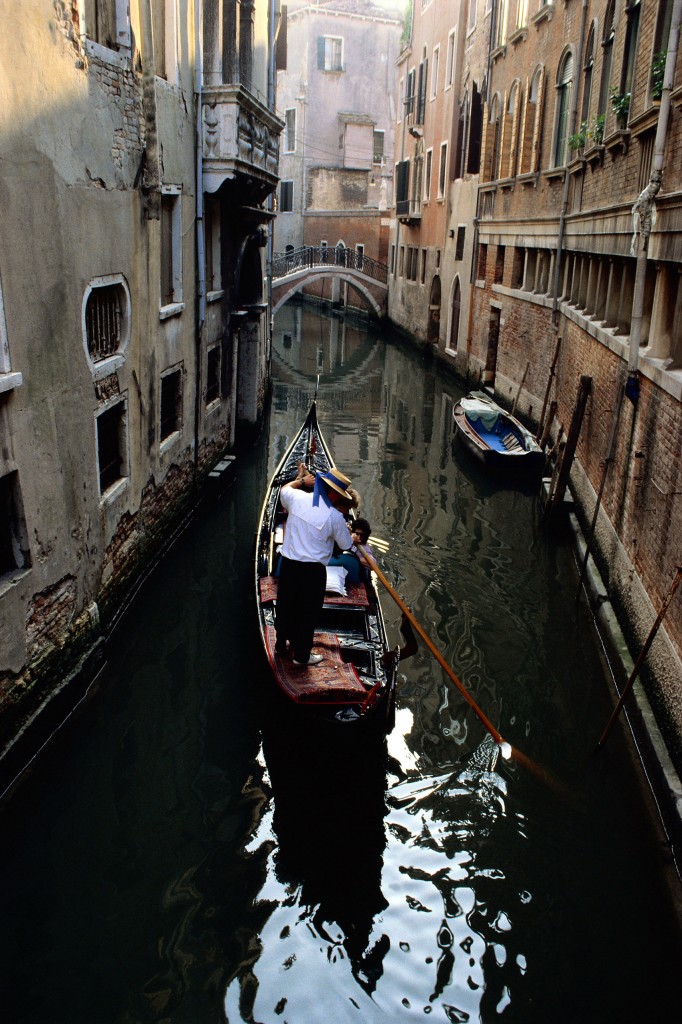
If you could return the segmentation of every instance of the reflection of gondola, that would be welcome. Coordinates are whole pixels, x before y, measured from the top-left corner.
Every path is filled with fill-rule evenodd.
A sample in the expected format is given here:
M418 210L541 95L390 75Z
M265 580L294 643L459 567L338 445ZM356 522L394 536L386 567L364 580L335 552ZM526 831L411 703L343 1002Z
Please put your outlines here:
M319 665L302 668L276 653L274 624L277 598L276 547L283 533L285 514L279 499L281 486L296 476L298 463L303 460L312 472L329 470L332 460L317 423L316 404L313 400L305 421L277 468L267 492L258 529L256 563L256 588L261 636L272 670L281 689L291 703L301 708L301 714L309 712L336 723L374 722L382 730L391 729L399 653L389 650L379 597L371 579L346 586L344 594L327 593L316 633L315 651L325 656Z
M458 435L468 450L488 468L541 472L545 462L545 453L526 428L517 420L501 408L484 393L477 391L460 400L454 410L454 419Z
M279 845L273 862L278 880L291 892L297 890L296 926L313 932L326 944L331 955L335 946L342 946L358 984L371 993L383 971L383 960L390 946L387 936L372 936L376 919L388 905L380 887L386 837L384 832L387 745L368 736L357 738L351 758L344 737L331 738L304 728L283 729L279 718L266 711L263 723L263 750L274 797L273 825ZM292 935L293 947L298 940Z

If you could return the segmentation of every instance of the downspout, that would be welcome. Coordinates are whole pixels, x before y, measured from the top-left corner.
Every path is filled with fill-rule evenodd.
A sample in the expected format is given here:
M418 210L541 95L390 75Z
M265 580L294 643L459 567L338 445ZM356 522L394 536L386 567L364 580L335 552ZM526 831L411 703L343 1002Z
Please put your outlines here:
M639 351L641 339L648 247L655 214L655 199L661 187L664 155L671 105L671 94L679 45L680 23L682 16L682 0L675 0L672 13L663 83L649 184L640 194L632 209L634 228L631 256L636 254L636 265L632 312L626 395L634 404L639 396Z
M272 271L274 255L274 218L270 218L267 227L268 234L266 263L267 313L266 367L268 385L271 377L271 363L273 328L272 301ZM276 0L269 0L268 31L268 63L267 106L274 115L276 107L276 81L275 58L276 34ZM271 214L274 209L274 193L268 194L267 209Z
M142 188L144 196L145 217L150 220L160 220L160 173L155 84L155 69L151 7L149 3L141 3L140 8L140 23L142 48L141 57L143 84L143 104L145 127L145 157Z
M202 343L206 296L205 261L204 207L203 196L203 147L202 90L203 69L202 32L202 0L194 0L195 20L195 112L196 134L196 170L195 179L197 284L197 307L195 357L195 411L194 434L194 479L196 484L198 474L199 452L199 427L201 408L202 384Z
M553 284L552 327L556 333L558 327L558 310L559 292L565 231L565 224L568 205L568 197L570 182L570 177L567 170L564 175L562 202L560 214ZM582 1L581 24L578 54L575 77L575 86L572 97L572 105L568 137L575 134L577 122L579 84L583 61L587 20L587 0Z

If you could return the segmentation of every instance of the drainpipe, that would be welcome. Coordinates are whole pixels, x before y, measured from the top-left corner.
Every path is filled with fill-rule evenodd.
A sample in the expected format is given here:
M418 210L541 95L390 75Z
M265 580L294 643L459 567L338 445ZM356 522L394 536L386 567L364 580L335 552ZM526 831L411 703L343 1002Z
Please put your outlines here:
M570 179L568 172L566 172L564 178L561 210L560 214L556 257L555 262L553 288L552 325L555 332L558 328L558 305L561 269L565 231L565 223L568 206L568 198ZM578 84L583 62L587 16L587 0L583 0L581 18L581 25L575 79L576 84L572 92L572 104L568 136L575 134L578 114Z
M143 83L143 106L146 134L145 159L143 181L143 192L145 199L145 217L150 220L160 220L160 175L157 120L155 86L155 73L151 5L143 2L140 6L141 52L141 59Z
M266 281L267 293L267 345L266 360L268 383L270 378L273 327L272 304L272 270L274 254L274 221L272 217L268 222L267 229ZM276 107L276 80L275 57L276 33L276 7L275 0L269 0L268 19L268 62L267 105L269 110L274 114ZM272 192L267 197L267 208L271 213L274 208L274 196Z
M663 162L671 105L671 94L679 45L680 23L682 16L682 0L675 0L671 21L663 83L649 184L641 193L632 208L634 227L631 255L636 255L636 267L631 322L631 327L626 394L634 404L639 396L639 350L641 337L648 248L650 235L655 215L655 199L661 187Z
M203 148L202 91L203 68L202 49L202 0L195 0L195 81L196 161L195 184L196 219L197 298L196 340L195 349L195 412L194 435L194 471L195 483L197 478L199 454L199 427L201 408L202 380L202 339L205 316L206 285L205 274L205 247L203 185Z

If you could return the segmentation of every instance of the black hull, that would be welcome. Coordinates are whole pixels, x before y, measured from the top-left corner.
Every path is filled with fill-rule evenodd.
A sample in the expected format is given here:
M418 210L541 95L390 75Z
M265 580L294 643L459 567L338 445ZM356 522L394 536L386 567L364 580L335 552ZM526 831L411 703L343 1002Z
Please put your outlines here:
M274 628L278 582L276 574L277 546L283 526L284 514L279 501L280 488L296 476L298 463L303 460L312 471L324 471L334 464L318 425L316 404L313 400L305 421L278 466L269 484L261 513L256 542L255 586L261 642L270 670L279 687L278 700L286 713L295 715L296 721L340 736L349 732L387 733L393 726L398 655L388 647L382 610L376 588L371 580L349 587L345 597L326 595L316 634L316 649L325 654L324 663L314 668L295 668L288 659L280 657L274 650Z

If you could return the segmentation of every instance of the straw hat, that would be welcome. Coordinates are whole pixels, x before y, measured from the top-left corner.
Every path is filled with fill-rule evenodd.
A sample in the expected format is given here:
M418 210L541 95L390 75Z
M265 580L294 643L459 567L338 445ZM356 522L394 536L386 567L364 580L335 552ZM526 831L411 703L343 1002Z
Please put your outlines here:
M353 495L348 490L351 480L333 466L328 471L318 474L327 487L332 489L351 503L353 500Z

